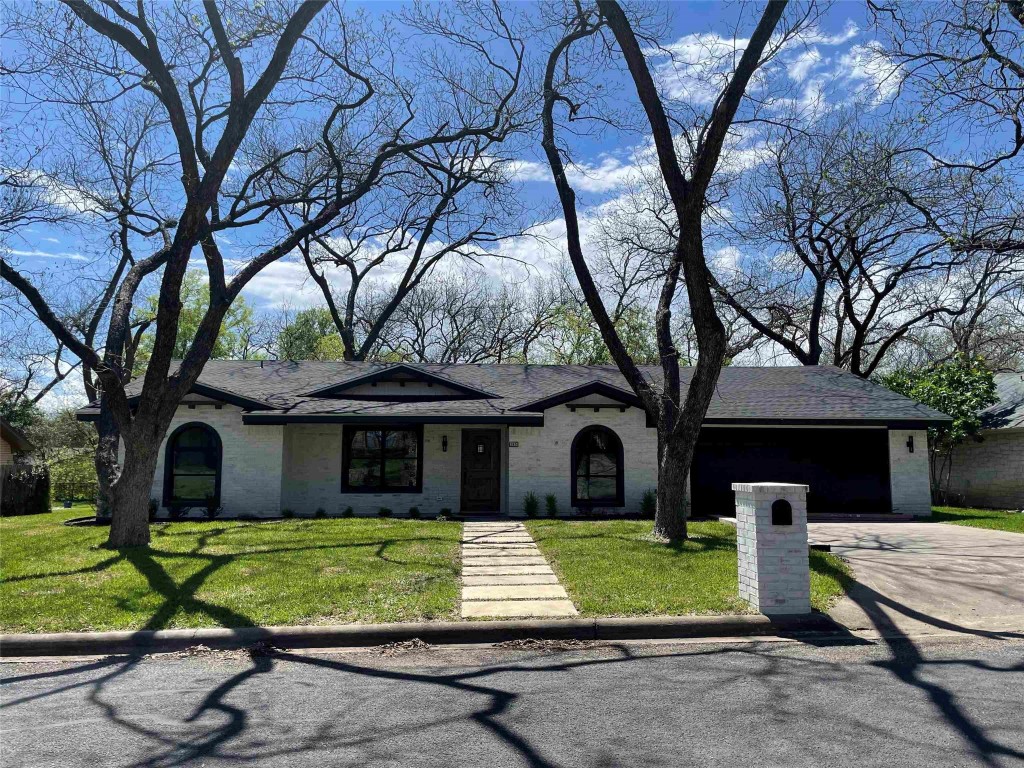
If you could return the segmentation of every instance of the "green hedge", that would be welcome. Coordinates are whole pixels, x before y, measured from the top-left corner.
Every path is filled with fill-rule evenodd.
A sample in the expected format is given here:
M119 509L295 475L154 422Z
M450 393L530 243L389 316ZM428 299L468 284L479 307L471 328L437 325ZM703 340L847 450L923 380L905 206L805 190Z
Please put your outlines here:
M50 512L50 478L48 469L45 465L21 464L0 466L0 485L3 489L0 493L0 516L8 516L38 514Z

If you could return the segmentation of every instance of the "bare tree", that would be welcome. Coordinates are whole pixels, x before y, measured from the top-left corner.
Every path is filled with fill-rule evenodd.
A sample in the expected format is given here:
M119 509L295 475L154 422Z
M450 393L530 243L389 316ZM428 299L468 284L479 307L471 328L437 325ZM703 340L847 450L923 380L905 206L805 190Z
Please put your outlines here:
M507 130L520 71L521 51L510 35L499 65L453 35L444 42L467 68L451 67L445 80L425 78L418 89L404 88L395 72L390 29L370 29L346 16L342 6L309 1L290 8L277 4L229 4L223 13L214 3L126 7L110 1L96 7L82 0L67 0L56 23L50 6L25 13L16 26L22 43L37 58L36 79L22 75L19 87L43 101L85 114L100 104L138 111L141 103L160 115L160 145L169 147L181 186L162 190L167 213L152 220L134 212L129 215L133 254L114 292L102 340L88 345L54 312L54 300L6 257L0 264L0 275L25 297L42 323L95 374L100 390L98 465L107 467L112 520L108 546L144 545L149 539L146 509L159 446L178 404L200 375L230 303L258 273L334 223L393 172L430 147L453 146L473 138L497 139ZM147 278L160 281L153 350L137 397L128 397L126 354L132 340L132 305L140 285ZM207 266L211 301L185 358L171 365L181 308L180 289L191 256L197 246ZM45 98L41 79L49 83L76 80L90 85L85 102ZM276 185L308 158L325 158L315 185ZM255 225L249 259L229 262L222 253L226 234L236 237ZM282 208L294 208L313 198L312 214L292 228L269 227ZM467 70L486 83L472 109L465 108L461 74ZM356 157L338 154L340 136L346 136L345 149L361 149ZM466 9L468 14L494 15L493 7ZM123 462L118 464L118 442L124 442Z
M648 63L630 21L614 0L600 0L595 8L577 6L567 19L566 32L550 51L544 76L543 147L553 176L566 225L569 255L589 308L616 365L639 398L649 417L657 424L659 463L658 506L654 528L655 534L668 539L685 538L689 504L687 479L698 435L726 354L725 331L717 314L704 249L703 223L708 191L728 135L751 78L775 43L772 39L785 10L786 2L769 2L735 66L714 101L710 117L700 122L691 133L690 153L681 158L667 109L648 67ZM575 192L568 180L562 151L556 139L555 107L564 106L572 118L581 110L579 81L573 79L570 56L573 46L610 30L624 60L646 116L657 157L657 165L678 223L678 234L660 290L655 319L656 336L662 371L660 387L643 373L627 351L604 304L583 251ZM699 354L683 399L679 355L672 333L671 310L681 277L685 283Z
M345 360L363 360L377 344L380 334L398 308L433 270L445 260L474 261L497 258L486 249L515 233L516 203L496 155L498 140L473 138L440 151L436 146L412 154L405 169L395 168L393 175L351 209L345 219L298 244L309 273L321 291L341 339ZM367 314L357 317L362 292L372 287L377 308L369 322ZM345 286L337 297L332 278ZM393 279L377 279L378 275L392 273Z
M983 171L1018 156L1024 146L1024 4L1018 0L953 0L943 3L899 3L882 0L869 0L869 7L886 42L879 52L896 65L891 76L901 80L903 93L916 101L920 111L964 141L964 150L935 151L935 145L928 141L917 143L913 151L925 153L934 163ZM921 126L923 135L930 137L935 135Z
M804 365L833 364L866 378L876 372L895 348L920 329L967 315L982 293L990 293L1009 276L1010 255L1020 250L1019 212L1006 203L1005 184L975 174L937 166L905 151L917 139L912 125L900 120L885 123L854 110L837 111L806 131L789 133L768 148L769 161L748 176L740 195L742 213L733 224L747 251L738 263L721 269L714 283L720 299L769 340Z
M536 281L532 286L509 280L490 279L478 269L461 268L440 272L420 284L396 310L381 337L381 344L373 357L440 363L518 363L537 362L535 344L549 332L557 304L556 298L545 281Z

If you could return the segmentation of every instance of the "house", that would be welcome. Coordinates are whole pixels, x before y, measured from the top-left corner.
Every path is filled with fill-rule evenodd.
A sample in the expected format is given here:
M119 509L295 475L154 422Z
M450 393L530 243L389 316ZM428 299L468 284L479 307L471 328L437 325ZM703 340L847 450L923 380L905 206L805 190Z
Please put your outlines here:
M179 408L163 444L151 494L163 507L201 507L210 495L226 516L328 513L376 514L382 506L402 515L415 506L424 514L451 512L521 514L524 495L555 496L559 512L637 512L644 493L657 485L656 432L616 368L599 366L393 364L305 361L211 361ZM944 415L841 370L828 367L724 368L700 438L691 475L693 514L733 512L732 482L773 480L809 484L809 512L895 512L930 515L926 427L948 420ZM78 412L81 419L97 418L92 405ZM661 370L649 367L644 374L657 381Z
M5 419L0 416L0 467L13 464L17 456L32 451L34 447L24 434L14 427Z
M992 508L1024 510L1024 372L995 374L997 403L982 411L980 441L969 440L953 449L949 491L967 505Z

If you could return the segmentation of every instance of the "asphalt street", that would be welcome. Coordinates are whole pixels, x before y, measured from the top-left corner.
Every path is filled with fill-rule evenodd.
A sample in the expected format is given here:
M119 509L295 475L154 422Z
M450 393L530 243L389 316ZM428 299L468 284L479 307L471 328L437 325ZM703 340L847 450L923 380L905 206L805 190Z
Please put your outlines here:
M255 655L240 652L142 659L70 660L2 664L2 765L7 766L360 766L884 766L1024 766L1024 637L853 641L847 644L756 641L606 645L572 650L473 648Z

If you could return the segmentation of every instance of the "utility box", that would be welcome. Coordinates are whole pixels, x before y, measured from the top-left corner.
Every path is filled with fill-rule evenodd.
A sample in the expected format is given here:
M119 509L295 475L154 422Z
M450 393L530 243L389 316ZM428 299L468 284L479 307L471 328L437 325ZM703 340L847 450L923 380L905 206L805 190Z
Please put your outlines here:
M736 498L737 541L740 597L766 616L810 614L809 560L806 503L808 485L762 482L758 483L735 483L731 486Z

